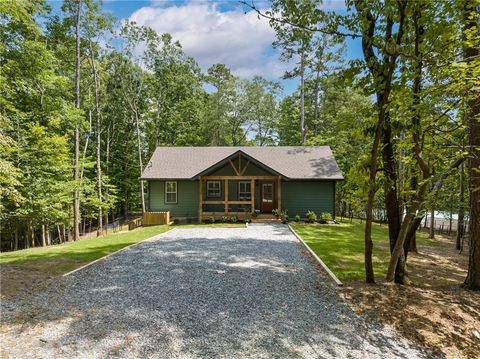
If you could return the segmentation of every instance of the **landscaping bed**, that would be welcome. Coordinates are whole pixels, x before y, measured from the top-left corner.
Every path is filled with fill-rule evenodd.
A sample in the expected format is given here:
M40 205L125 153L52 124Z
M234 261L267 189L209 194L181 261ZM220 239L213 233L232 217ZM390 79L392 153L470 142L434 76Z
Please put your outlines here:
M344 287L339 290L343 298L356 312L366 314L370 318L392 325L406 337L437 351L438 355L448 358L480 358L480 294L463 289L461 285L466 275L468 257L466 253L459 254L455 249L453 239L442 237L431 240L423 233L417 233L418 253L409 253L407 268L412 285L408 286L386 285L384 280L389 259L388 231L387 226L373 223L372 236L374 244L373 257L374 267L377 284L364 284L364 260L363 247L364 223L354 219L353 223L345 223L327 225L296 223L291 223L294 229L326 264L344 283Z

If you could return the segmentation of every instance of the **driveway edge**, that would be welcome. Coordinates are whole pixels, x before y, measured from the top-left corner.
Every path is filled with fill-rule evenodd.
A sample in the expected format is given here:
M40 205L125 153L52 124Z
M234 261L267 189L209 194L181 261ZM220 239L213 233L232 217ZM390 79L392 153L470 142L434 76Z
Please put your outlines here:
M90 266L100 261L104 260L125 250L145 242L153 240L166 234L176 229L177 228L172 228L164 232L159 234L143 240L142 241L131 244L116 251L108 254L93 261L86 264L66 273L62 274L62 277L65 277Z
M334 282L339 286L343 286L343 284L337 277L320 258L296 232L291 226L292 225L288 224L288 227L290 230L294 235L303 245L313 257L327 273Z

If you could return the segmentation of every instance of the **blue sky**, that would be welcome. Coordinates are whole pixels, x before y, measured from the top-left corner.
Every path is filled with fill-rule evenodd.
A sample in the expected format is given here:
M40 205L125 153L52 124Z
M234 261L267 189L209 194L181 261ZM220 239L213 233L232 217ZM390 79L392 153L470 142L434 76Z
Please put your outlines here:
M250 78L254 75L259 75L272 80L281 81L284 87L284 94L291 94L297 86L297 80L280 80L285 71L290 69L295 65L280 61L278 53L271 45L275 38L275 33L269 26L267 20L258 18L254 12L245 8L237 1L198 1L194 0L182 1L148 0L104 0L102 6L105 12L110 13L120 20L129 19L140 25L150 26L159 33L168 32L181 43L185 52L196 60L204 71L216 63L224 63L231 69L234 75L244 78ZM345 57L350 59L361 56L360 42L348 40ZM343 0L324 0L323 7L330 10L345 11ZM266 8L270 5L265 1L255 1L256 5L262 8ZM54 10L58 10L62 1L50 1Z

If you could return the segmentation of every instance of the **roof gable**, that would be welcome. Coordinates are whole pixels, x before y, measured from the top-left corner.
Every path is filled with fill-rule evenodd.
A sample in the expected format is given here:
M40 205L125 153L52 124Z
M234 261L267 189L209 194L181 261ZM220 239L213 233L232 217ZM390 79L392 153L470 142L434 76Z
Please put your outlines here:
M244 151L240 149L229 156L228 156L220 161L199 173L193 177L197 177L206 175L223 166L229 162L240 156L245 158L253 163L259 167L262 168L273 175L281 176L282 174L273 169L266 165L249 155L244 152Z
M223 164L227 159L241 152L245 157L250 158L270 170L289 179L341 180L343 177L329 146L322 146L307 147L301 146L278 146L276 147L157 147L153 155L142 174L142 179L194 179L199 175L218 164Z

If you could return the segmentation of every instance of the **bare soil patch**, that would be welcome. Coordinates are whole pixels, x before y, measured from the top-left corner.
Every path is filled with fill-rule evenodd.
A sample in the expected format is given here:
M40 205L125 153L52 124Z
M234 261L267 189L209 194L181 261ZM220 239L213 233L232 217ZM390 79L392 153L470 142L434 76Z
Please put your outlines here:
M358 313L364 313L375 319L392 325L404 336L436 351L440 357L451 358L480 358L480 293L463 289L461 285L466 275L466 271L468 258L466 253L460 254L455 250L453 240L448 238L440 238L435 246L418 246L419 253L409 254L408 263L409 277L414 285L408 286L385 285L381 282L372 286L361 282L346 283L341 292L348 304Z

